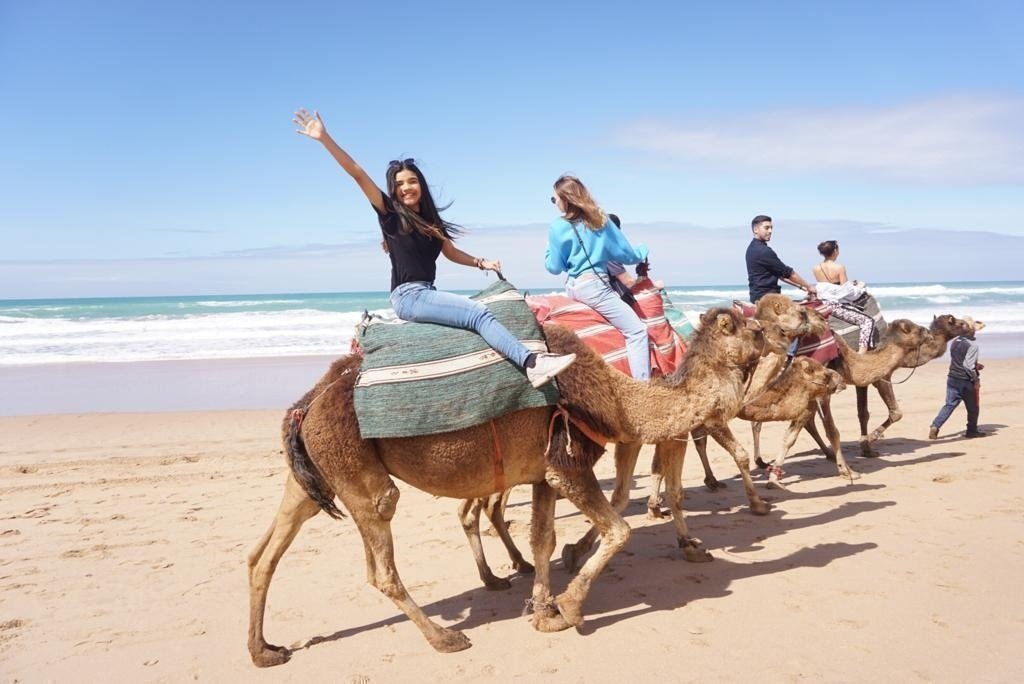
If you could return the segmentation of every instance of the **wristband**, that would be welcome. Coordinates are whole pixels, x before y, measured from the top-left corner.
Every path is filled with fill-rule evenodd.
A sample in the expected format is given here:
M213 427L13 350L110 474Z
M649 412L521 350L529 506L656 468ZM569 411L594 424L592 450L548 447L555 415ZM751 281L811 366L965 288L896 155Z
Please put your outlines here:
M483 264L484 259L479 257L475 259L475 261L476 267L481 270L485 270Z

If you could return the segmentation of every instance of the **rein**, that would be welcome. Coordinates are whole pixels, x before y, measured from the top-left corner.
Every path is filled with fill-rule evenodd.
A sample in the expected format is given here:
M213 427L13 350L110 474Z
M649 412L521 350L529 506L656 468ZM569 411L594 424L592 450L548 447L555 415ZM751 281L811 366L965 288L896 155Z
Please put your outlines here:
M880 381L890 384L892 386L902 384L910 379L916 371L920 357L920 353L923 343L917 347L915 355L915 365L912 367L908 376L899 382L894 382L887 378Z

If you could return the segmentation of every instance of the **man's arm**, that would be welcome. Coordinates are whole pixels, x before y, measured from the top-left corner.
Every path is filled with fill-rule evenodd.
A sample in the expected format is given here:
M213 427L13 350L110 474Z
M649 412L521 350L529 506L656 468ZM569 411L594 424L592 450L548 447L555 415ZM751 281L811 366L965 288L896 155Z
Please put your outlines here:
M978 383L979 379L976 365L977 365L978 354L979 350L976 342L971 341L966 351L962 364L972 383Z

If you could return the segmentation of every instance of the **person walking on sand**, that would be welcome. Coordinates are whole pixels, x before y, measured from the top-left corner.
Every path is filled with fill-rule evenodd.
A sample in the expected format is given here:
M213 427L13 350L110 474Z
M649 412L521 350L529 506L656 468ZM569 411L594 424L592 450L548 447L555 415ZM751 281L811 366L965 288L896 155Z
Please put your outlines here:
M815 288L820 299L834 307L829 315L845 322L859 326L858 353L865 353L871 348L874 329L874 320L852 304L865 293L866 284L861 281L848 279L845 267L837 261L839 253L838 241L826 240L816 246L824 261L812 268L812 273L817 281Z
M391 303L398 317L408 321L434 323L475 331L496 351L524 370L533 387L540 387L574 362L575 356L531 352L498 321L485 306L466 297L437 290L434 284L437 258L441 254L454 263L499 272L502 263L468 255L454 246L453 241L462 232L458 226L442 218L433 198L426 180L414 159L392 160L386 168L387 193L383 192L362 168L329 136L320 114L300 109L292 120L300 127L296 132L321 143L338 163L353 179L365 195L376 213L391 264Z
M967 423L964 437L969 438L985 437L989 434L978 429L980 378L979 372L984 366L978 362L979 349L974 335L983 325L975 324L970 320L972 324L970 332L959 336L950 344L950 362L946 387L946 402L940 410L931 424L928 437L933 440L938 438L939 430L962 401L967 409Z
M631 374L634 379L645 381L650 378L650 354L647 327L632 308L622 300L611 286L608 263L637 264L647 257L648 249L640 243L634 248L597 204L581 181L574 176L564 175L556 180L551 200L562 214L550 224L544 267L552 274L567 273L566 292L571 299L589 305L624 335Z
M766 215L757 215L751 222L753 237L746 251L745 257L748 276L748 289L751 303L756 304L765 294L781 292L780 279L808 293L809 297L817 297L816 288L807 282L791 267L783 263L768 244L773 234L773 225L771 217Z

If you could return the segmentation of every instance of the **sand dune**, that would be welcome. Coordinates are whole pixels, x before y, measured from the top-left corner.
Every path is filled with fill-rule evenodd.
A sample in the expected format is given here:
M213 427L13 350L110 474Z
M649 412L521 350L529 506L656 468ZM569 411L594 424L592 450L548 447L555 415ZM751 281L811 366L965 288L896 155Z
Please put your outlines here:
M456 654L436 654L395 605L366 584L362 545L352 523L319 516L308 522L280 566L268 602L267 638L297 648L291 662L268 672L252 667L246 650L247 604L245 556L275 514L285 473L278 436L281 411L66 415L0 418L0 669L8 680L227 681L468 681L488 677L504 680L611 681L654 675L668 681L749 680L1019 681L1023 676L1024 600L1015 585L1024 570L1024 471L1018 409L1024 384L1024 360L995 360L985 370L981 425L996 435L982 440L962 440L963 408L947 424L939 441L927 441L927 426L942 401L946 363L934 361L897 388L906 414L880 445L881 459L857 458L853 390L836 397L846 456L864 477L849 485L801 438L787 468L791 492L764 491L775 507L768 517L750 516L731 458L712 445L713 466L730 489L714 495L703 490L698 460L691 450L684 471L689 525L716 557L711 564L687 564L679 557L670 523L646 520L642 501L650 459L644 454L627 516L635 534L593 587L584 628L551 635L534 632L522 611L532 580L515 575L511 590L491 593L481 586L451 500L436 499L400 484L402 496L394 524L399 569L413 597L439 622L464 630L474 647ZM509 510L513 534L528 557L528 488L518 489ZM559 502L558 545L581 535L588 523L565 502ZM487 536L484 547L498 575L511 572L499 541ZM763 433L770 453L782 438L780 424ZM612 459L604 457L597 470L610 490ZM749 447L749 429L737 420L736 432ZM568 579L556 560L555 587ZM884 412L875 398L873 425Z

